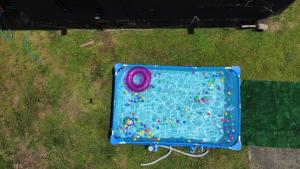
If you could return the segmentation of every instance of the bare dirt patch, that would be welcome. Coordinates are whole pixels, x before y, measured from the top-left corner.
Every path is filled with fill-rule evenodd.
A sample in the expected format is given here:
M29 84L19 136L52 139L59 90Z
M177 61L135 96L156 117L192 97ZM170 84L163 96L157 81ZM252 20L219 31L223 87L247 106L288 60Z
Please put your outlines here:
M14 164L14 169L46 169L47 167L47 163L45 159L47 153L44 147L40 146L37 147L36 150L32 150L29 148L28 148L30 141L29 139L25 139L25 142L20 146L20 150L16 157Z
M14 95L11 101L12 108L17 109L19 105L20 101L20 96L19 95L15 95L15 97Z
M299 159L300 155L300 151L296 149L282 148L278 148L258 147L250 147L249 152L249 153L251 157L251 168L254 169L261 169L266 168L281 169L286 168L292 169L296 169L300 168L300 161Z
M115 51L116 46L115 42L112 37L112 36L109 32L101 31L100 32L100 36L103 42L104 46L104 48L110 52L114 59L115 57L116 59L117 54L116 56L116 49Z
M281 27L279 22L275 20L270 19L272 20L268 21L268 23L267 23L269 26L269 30L272 32L277 32L282 29L281 28Z
M80 101L79 96L77 96L74 94L73 93L70 97L65 99L65 101L63 101L61 105L60 110L62 112L68 113L70 116L75 118L78 117L78 116L81 112L81 110L79 106L80 105Z
M40 98L38 103L37 104L37 116L41 119L43 119L48 116L54 113L52 111L52 106L48 104L47 99L46 99L42 97L43 98Z

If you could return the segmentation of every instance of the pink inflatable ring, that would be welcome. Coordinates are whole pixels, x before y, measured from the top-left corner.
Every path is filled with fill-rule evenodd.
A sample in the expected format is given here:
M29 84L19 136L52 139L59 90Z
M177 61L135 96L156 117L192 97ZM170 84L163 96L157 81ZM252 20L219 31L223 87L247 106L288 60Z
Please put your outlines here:
M137 92L141 92L145 90L150 86L151 78L151 72L147 69L145 67L137 66L132 68L128 71L128 72L125 78L125 81L128 88L132 91ZM138 84L134 82L134 78L137 76L140 76L141 80Z

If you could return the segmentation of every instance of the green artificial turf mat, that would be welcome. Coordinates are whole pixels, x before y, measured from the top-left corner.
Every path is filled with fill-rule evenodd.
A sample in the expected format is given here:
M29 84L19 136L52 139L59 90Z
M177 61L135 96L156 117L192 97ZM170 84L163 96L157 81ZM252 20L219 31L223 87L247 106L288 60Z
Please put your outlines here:
M265 81L243 81L242 86L242 140L245 145L249 145L273 147L279 147L300 148L300 82L287 82Z

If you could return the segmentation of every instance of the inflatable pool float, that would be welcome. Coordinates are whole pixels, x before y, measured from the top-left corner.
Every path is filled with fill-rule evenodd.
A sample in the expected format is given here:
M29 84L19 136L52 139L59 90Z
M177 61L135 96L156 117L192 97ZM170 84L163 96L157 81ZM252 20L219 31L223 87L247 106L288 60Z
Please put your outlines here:
M150 86L151 78L151 73L147 68L139 66L137 66L132 68L128 71L128 72L125 78L125 82L128 88L132 91L136 92L140 92L144 91ZM137 78L138 75L140 79L139 82L137 82L133 79Z

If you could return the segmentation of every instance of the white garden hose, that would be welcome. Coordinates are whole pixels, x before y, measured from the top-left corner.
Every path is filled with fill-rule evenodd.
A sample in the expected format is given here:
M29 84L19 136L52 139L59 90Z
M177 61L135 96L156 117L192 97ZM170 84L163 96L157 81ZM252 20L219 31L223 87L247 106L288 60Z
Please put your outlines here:
M169 152L167 154L160 158L152 162L148 163L141 163L141 166L149 166L154 164L162 160L170 155L172 151L172 147L170 146L171 147L167 147L169 148Z
M209 152L209 150L207 150L202 154L196 155L184 152L174 148L172 146L168 147L168 146L159 145L156 147L160 147L164 148L169 149L169 152L167 154L160 158L152 162L143 164L142 162L141 166L149 166L154 164L164 159L170 155L172 151L175 151L182 154L190 157L199 158L206 156Z

